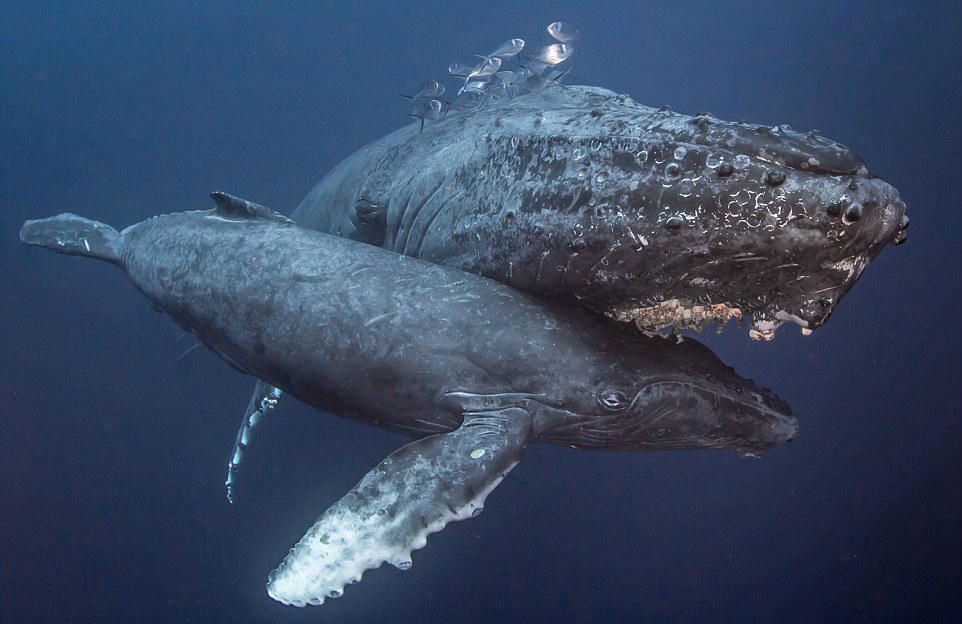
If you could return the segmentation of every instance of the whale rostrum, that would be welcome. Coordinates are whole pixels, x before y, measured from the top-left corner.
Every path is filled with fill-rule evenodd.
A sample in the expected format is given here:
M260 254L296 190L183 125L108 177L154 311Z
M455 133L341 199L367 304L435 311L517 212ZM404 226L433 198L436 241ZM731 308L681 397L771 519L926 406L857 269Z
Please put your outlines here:
M643 334L570 306L544 302L496 281L303 227L243 200L215 195L216 209L159 215L121 231L69 213L24 223L19 236L24 242L68 254L98 258L118 265L148 300L238 370L262 380L261 396L272 397L271 387L335 414L411 436L417 440L390 455L322 515L269 578L268 594L291 605L319 604L385 561L405 570L428 536L449 522L477 515L490 493L519 460L528 443L545 442L580 448L638 450L728 448L754 456L797 435L797 422L784 402L720 362L706 347L690 339L680 344Z

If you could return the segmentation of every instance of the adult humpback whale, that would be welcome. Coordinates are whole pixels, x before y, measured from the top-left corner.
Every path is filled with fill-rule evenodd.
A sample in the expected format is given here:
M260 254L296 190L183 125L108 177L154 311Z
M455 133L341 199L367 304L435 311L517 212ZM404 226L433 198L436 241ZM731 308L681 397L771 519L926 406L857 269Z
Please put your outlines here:
M808 332L822 325L871 260L887 245L905 239L905 206L894 187L871 175L861 157L837 142L787 127L727 122L707 114L686 115L648 107L599 87L549 85L539 92L492 102L478 111L454 112L420 130L411 124L355 152L322 179L291 215L302 225L489 277L546 299L563 300L651 330L667 327L700 328L709 322L746 317L754 338L771 339L780 323L793 322Z
M21 240L63 253L98 258L118 265L145 296L233 366L332 413L422 438L391 454L321 516L270 577L268 592L279 601L294 605L319 604L385 561L403 570L411 566L411 551L425 546L427 535L479 512L487 495L516 464L528 442L545 442L597 449L666 449L733 448L744 454L756 454L797 435L797 424L784 403L722 364L707 348L691 340L681 344L642 335L569 306L546 304L495 281L303 228L263 207L216 193L217 209L158 216L118 232L107 225L69 214L24 223Z

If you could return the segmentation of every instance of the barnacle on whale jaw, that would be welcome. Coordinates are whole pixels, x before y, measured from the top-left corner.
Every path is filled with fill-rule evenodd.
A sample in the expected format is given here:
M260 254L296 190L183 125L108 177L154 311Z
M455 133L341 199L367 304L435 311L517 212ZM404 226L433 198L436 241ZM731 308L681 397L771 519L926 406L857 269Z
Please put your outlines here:
M649 305L630 305L606 311L607 316L618 322L632 323L647 336L659 335L667 337L685 331L700 332L717 323L717 332L721 333L730 321L736 321L740 326L743 321L750 321L749 338L759 341L773 341L777 330L786 323L793 323L799 327L803 335L808 336L829 317L830 310L826 311L819 322L810 322L798 314L782 310L753 310L730 303L695 304L682 299L674 298Z
M665 337L685 331L700 332L717 323L717 332L721 333L730 321L742 322L748 315L740 308L725 303L708 305L700 304L690 305L678 299L673 299L648 306L628 307L608 312L608 316L616 321L632 323L647 336L660 335ZM753 320L748 333L751 340L768 341L774 340L777 329L787 322L793 322L799 326L803 335L811 335L813 330L805 320L794 314L779 311L773 321L760 316L750 315Z
M741 309L725 304L688 304L679 299L672 299L648 306L629 306L609 311L608 316L619 322L633 322L643 333L665 335L665 330L669 329L673 332L688 330L699 332L705 329L713 323L718 323L719 332L732 320L740 321L744 317Z

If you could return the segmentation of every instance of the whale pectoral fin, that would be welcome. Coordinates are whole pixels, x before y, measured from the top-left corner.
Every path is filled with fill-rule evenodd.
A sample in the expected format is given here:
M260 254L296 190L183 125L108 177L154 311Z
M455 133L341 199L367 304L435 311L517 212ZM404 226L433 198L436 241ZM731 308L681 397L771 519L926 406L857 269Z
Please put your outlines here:
M404 571L412 565L411 552L424 546L428 535L441 530L450 522L473 517L479 513L486 497L518 462L529 439L532 422L531 415L521 407L467 414L461 427L448 433L431 436L409 444L393 453L374 468L350 491L321 515L269 578L267 589L270 596L283 603L296 606L319 605L327 598L340 596L346 584L359 581L364 571L378 567L385 561Z
M227 499L232 503L234 502L234 495L235 475L250 442L253 429L264 416L268 412L274 408L282 395L282 391L262 381L258 380L244 414L242 422L237 434L228 467L227 478L225 482Z

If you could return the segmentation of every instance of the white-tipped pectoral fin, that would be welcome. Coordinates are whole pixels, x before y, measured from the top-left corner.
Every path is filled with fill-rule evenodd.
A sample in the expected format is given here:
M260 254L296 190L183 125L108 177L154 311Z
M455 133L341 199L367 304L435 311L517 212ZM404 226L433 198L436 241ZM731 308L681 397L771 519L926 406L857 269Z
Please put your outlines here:
M321 515L269 578L266 590L274 600L293 606L320 605L327 598L339 597L347 584L358 582L365 571L387 562L402 570L411 568L411 552L425 546L428 535L441 530L450 522L473 517L479 513L487 496L518 462L529 438L531 415L520 407L467 415L462 426L452 432L431 436L409 444L393 453L372 470L350 491Z

